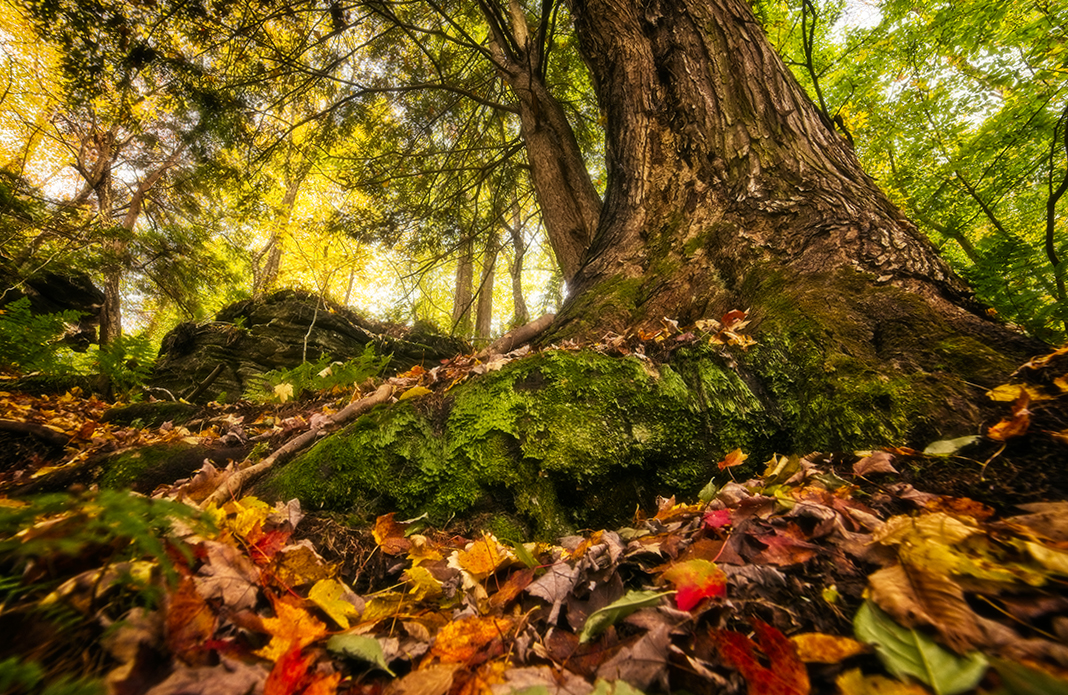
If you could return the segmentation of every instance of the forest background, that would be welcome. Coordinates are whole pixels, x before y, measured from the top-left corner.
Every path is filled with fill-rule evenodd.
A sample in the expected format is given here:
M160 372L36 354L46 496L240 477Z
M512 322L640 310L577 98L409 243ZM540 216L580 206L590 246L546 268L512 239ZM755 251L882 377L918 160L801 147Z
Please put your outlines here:
M227 303L282 287L301 288L384 320L432 322L448 333L483 340L558 306L567 289L542 227L515 112L508 109L505 83L458 52L440 51L432 31L415 41L399 41L387 27L389 4L311 11L301 6L183 3L165 13L156 3L50 2L2 5L4 72L0 104L0 251L10 287L44 272L88 272L107 297L99 335L104 345L124 334L139 335L143 354L179 321L207 319ZM1057 3L800 1L751 3L773 43L825 117L854 147L865 169L912 219L997 316L1050 343L1063 342L1068 318L1064 279L1065 211L1057 205L1068 184L1068 9ZM604 194L602 117L566 21L553 23L555 53L545 79L569 115L596 187ZM55 364L83 358L65 352Z

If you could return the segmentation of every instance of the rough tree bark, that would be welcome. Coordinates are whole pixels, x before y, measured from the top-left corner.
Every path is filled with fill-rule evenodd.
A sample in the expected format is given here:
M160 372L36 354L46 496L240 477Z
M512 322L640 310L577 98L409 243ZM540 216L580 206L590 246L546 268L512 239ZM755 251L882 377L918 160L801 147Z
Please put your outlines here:
M494 229L490 229L485 244L476 308L475 331L475 345L480 348L489 344L492 327L494 281L496 261L500 246L499 233Z
M872 285L889 285L919 297L942 317L963 331L1012 341L1012 335L978 316L968 290L926 241L862 170L851 148L824 123L815 107L773 49L744 0L572 0L572 10L584 57L593 73L607 121L608 189L595 236L575 280L557 332L585 333L657 322L665 315L687 323L757 299L771 277L834 276L844 271ZM543 205L543 213L550 218L554 210Z
M461 243L455 279L455 285L453 297L452 326L451 334L467 338L472 334L472 315L471 308L473 300L473 282L474 246L472 238L466 238Z

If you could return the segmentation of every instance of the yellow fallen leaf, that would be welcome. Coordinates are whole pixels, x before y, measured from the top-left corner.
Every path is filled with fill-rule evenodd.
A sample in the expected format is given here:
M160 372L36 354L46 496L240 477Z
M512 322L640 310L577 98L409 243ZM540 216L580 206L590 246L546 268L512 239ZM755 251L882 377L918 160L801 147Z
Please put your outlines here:
M458 551L455 557L456 563L460 569L467 571L477 582L491 575L506 561L510 559L507 550L497 542L496 538L490 534L484 534L481 538L468 545L464 550Z
M258 656L275 662L293 647L303 648L327 634L326 625L301 607L292 605L282 600L276 600L274 604L276 618L262 618L263 627L272 637L267 646L254 652Z
M432 393L431 389L421 386L414 386L403 393L398 400L402 401L408 399L421 397Z
M865 676L860 669L853 669L839 675L836 679L836 684L839 692L851 695L929 695L929 691L916 683L908 683L887 678L880 675Z
M426 568L417 566L409 569L405 572L405 580L409 587L409 593L417 600L422 600L433 599L439 596L444 592L441 583Z
M350 625L349 618L357 618L361 612L349 597L354 595L345 585L334 579L322 579L315 583L309 592L308 598L318 606L338 624L344 629L348 629Z
M273 390L276 397L279 398L280 402L285 403L293 397L293 388L292 384L286 383L276 385Z
M835 664L855 655L870 651L870 647L851 638L821 633L803 633L789 637L798 650L798 656L802 662L811 663Z
M1042 391L1032 386L1015 384L1003 384L991 390L986 393L987 397L996 402L1013 402L1017 400L1021 394L1021 391L1026 392L1032 401L1049 400L1053 398Z

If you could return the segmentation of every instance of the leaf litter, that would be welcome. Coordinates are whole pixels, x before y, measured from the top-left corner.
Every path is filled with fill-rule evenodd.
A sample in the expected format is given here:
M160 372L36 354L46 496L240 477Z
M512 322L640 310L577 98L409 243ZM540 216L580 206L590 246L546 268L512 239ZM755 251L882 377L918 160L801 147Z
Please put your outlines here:
M118 550L99 543L47 561L13 551L63 528L70 511L29 518L3 545L7 576L22 577L0 610L0 622L41 610L63 610L77 630L38 639L44 645L89 638L92 664L80 670L100 677L105 692L202 695L255 693L301 695L707 692L789 695L811 693L1057 693L1068 689L1068 502L1048 499L995 509L969 497L929 494L900 481L919 452L897 448L854 456L774 456L760 477L735 481L729 474L747 455L738 449L725 456L719 476L694 503L661 500L651 518L639 513L629 526L541 543L505 544L487 532L466 539L384 514L367 533L322 529L322 518L303 519L297 501L272 505L248 496L217 505L196 491L202 476L159 491L208 521L176 520L160 539L165 553L136 552L124 563L110 562ZM995 450L1040 438L1042 450L1064 446L1053 405L1068 391L1064 350L1021 368L1012 384L993 390L991 398L1011 410L979 439L934 447L942 458L981 444ZM69 434L77 456L79 432L106 440L83 425L101 409L74 396L54 404L68 412L56 428ZM318 525L317 544L297 538L300 524ZM400 376L409 389L427 382L430 372ZM130 600L133 585L153 592L154 600ZM438 373L437 383L455 383L460 374ZM187 431L165 429L158 436L194 436ZM0 659L0 679L14 664ZM715 340L732 337L716 327Z

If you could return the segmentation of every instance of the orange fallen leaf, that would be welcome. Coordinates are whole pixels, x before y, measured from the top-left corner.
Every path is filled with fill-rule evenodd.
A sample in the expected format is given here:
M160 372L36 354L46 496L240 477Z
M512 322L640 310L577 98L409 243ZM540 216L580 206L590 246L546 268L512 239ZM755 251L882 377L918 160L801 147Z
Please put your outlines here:
M394 520L394 512L377 517L373 532L373 536L383 552L389 555L400 555L408 552L411 547L411 542L405 536L405 528Z
M468 545L466 549L458 551L456 557L456 562L459 567L469 573L475 580L480 581L493 574L509 558L506 551L491 534L484 534L481 538Z
M292 605L285 599L278 599L273 601L276 617L262 619L263 627L272 637L267 646L254 652L257 656L276 662L292 649L301 649L327 634L326 625L302 607Z
M474 615L447 623L439 632L430 653L444 663L470 663L478 654L485 654L489 645L506 637L513 626L509 618L481 618Z
M314 657L301 657L301 646L293 646L277 660L265 683L263 695L293 695L298 692L301 684Z
M806 663L813 663L836 664L850 657L870 651L868 646L850 638L834 635L819 633L804 633L789 637L797 649L799 659Z
M718 463L719 469L722 470L742 464L749 457L739 448L736 449L727 454L724 459Z

